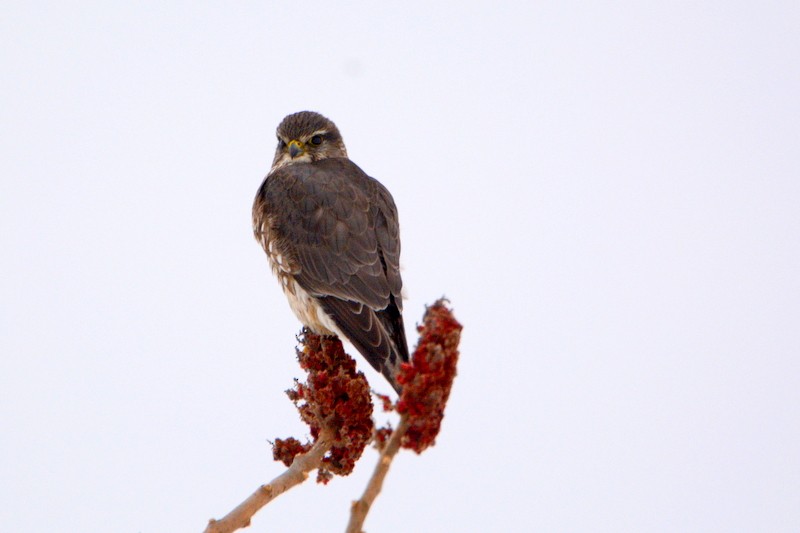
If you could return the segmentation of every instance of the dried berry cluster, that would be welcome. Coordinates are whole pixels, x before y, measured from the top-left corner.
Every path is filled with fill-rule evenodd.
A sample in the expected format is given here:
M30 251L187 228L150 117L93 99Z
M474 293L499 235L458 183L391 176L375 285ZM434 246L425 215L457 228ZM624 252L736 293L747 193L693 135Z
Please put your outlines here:
M318 473L318 482L327 483L334 474L347 475L351 473L357 460L372 437L373 428L372 413L373 408L368 384L363 374L356 371L355 361L344 352L341 341L334 337L320 336L305 330L298 339L302 347L297 352L300 365L309 375L305 383L296 382L295 388L286 392L296 405L304 422L309 425L312 436L316 442L323 427L334 434L334 445L324 458ZM297 453L305 453L311 445L303 445L292 438L284 440L277 439L273 448L274 458L290 465Z
M374 439L373 443L376 449L380 451L383 450L387 442L391 436L394 430L391 426L388 425L384 427L377 428L374 435Z
M274 460L283 462L287 467L291 466L296 455L305 453L313 446L309 443L303 444L292 436L286 439L277 438L273 444L273 456Z
M458 348L462 327L447 307L444 299L440 299L426 310L422 325L417 327L421 338L409 364L403 364L397 381L404 387L396 408L400 414L407 414L409 426L402 440L402 446L420 453L435 442L444 414L444 410L455 377L459 353Z

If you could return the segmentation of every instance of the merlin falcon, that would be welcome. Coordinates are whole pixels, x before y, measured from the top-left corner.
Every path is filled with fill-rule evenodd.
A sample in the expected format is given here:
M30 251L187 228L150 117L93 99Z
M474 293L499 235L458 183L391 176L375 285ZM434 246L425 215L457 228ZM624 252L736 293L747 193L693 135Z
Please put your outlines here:
M399 228L397 209L389 191L348 159L342 136L333 122L318 113L303 111L285 117L276 130L278 143L271 169L257 192L252 211L254 234L266 253L273 272L278 279L293 311L305 327L320 335L336 335L351 342L374 368L383 374L397 392L401 391L396 379L400 364L409 358L402 313Z

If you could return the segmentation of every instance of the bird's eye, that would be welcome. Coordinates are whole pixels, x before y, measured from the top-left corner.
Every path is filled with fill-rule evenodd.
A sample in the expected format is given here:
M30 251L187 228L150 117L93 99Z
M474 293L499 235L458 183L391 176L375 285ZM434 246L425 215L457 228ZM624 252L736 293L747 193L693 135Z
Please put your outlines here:
M320 135L315 135L311 138L310 142L315 145L318 145L322 143L322 136Z
M286 142L282 139L279 137L277 138L279 147L282 148L286 147Z

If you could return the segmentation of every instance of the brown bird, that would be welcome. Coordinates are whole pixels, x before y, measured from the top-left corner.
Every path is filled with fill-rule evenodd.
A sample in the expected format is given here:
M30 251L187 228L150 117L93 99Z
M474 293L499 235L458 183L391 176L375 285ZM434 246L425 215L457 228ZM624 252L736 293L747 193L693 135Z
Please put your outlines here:
M271 169L257 192L252 210L254 234L267 254L272 270L279 280L292 309L300 321L313 332L323 335L336 335L351 342L375 369L382 373L397 391L402 390L395 379L400 364L409 358L402 314L399 225L396 206L389 191L348 159L342 136L333 122L318 113L304 111L286 116L277 128L278 144Z

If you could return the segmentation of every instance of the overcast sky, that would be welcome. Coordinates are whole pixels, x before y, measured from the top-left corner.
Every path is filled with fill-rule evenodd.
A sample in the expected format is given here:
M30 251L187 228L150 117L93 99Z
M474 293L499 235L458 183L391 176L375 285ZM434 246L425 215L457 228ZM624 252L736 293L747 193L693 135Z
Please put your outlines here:
M3 2L0 11L0 530L18 532L198 532L284 468L271 460L270 438L307 435L284 391L300 373L293 354L298 326L250 230L251 201L271 163L278 121L302 109L318 110L337 122L352 160L391 189L400 211L408 336L428 303L446 294L465 327L459 373L437 446L421 456L400 454L365 525L369 532L593 531L799 531L800 516L800 3L787 2L443 2L437 3L235 2ZM370 449L350 477L295 488L256 515L251 531L344 531L351 500L359 496L377 458ZM378 389L390 389L359 357L359 365Z

